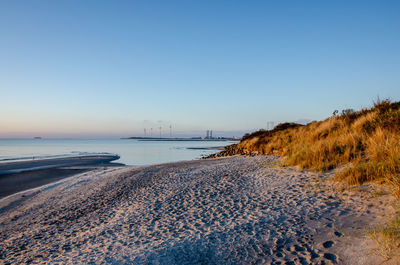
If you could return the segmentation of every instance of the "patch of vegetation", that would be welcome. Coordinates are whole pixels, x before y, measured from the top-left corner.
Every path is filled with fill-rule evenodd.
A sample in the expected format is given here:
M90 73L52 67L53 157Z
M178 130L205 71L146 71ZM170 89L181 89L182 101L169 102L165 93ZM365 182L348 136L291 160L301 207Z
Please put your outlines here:
M336 179L352 185L357 185L369 181L375 181L389 183L394 187L394 194L400 197L400 102L393 103L388 100L378 100L371 108L355 111L351 109L343 110L339 116L336 110L333 116L323 121L313 122L307 125L288 123L281 124L272 130L261 130L244 136L239 144L230 146L218 155L249 154L271 154L283 156L283 166L298 166L302 169L309 169L319 171L331 170L339 167L344 168L336 173Z
M279 167L279 163L276 161L270 161L272 162L268 162L261 165L263 167L271 168L275 168Z
M398 213L395 218L394 218L387 224L381 227L378 227L374 229L369 233L371 238L377 242L379 247L378 252L382 256L387 260L393 257L393 252L398 250L400 243L400 216Z

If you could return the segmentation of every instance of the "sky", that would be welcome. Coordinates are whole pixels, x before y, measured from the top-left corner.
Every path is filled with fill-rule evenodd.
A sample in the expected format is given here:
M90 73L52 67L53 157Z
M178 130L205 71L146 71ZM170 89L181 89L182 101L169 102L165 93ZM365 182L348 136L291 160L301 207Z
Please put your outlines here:
M0 137L87 137L92 138L107 137L142 136L145 128L149 131L161 127L163 135L169 134L169 125L176 136L204 134L206 129L212 129L217 136L239 136L245 132L267 127L267 121L282 122L302 119L317 120L328 118L335 109L369 107L377 97L400 101L400 1L211 1L77 1L30 1L0 1Z

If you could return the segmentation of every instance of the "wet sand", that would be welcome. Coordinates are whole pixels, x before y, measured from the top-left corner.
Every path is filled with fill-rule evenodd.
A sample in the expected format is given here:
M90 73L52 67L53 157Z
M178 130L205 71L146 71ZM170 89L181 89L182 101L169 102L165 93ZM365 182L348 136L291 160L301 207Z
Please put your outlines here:
M11 174L32 171L40 170L45 169L75 166L89 165L102 164L111 162L120 158L118 155L108 155L92 155L82 156L68 157L47 159L33 160L35 159L30 160L13 162L0 163L0 175Z
M71 176L87 171L89 169L74 169L63 168L59 169L55 168L53 169L46 169L34 171L18 173L4 175L0 175L0 198L2 198L15 193L26 190L41 186Z
M0 263L63 264L337 264L381 264L384 260L372 250L377 246L365 233L366 229L381 222L391 209L385 206L391 198L381 197L377 200L365 193L337 192L334 186L323 186L331 174L320 174L288 168L275 167L278 157L267 156L234 157L172 163L149 166L100 169L78 175L0 200Z
M92 170L95 168L100 167L121 166L121 164L110 162L119 158L117 155L92 155L90 156L85 156L62 158L44 159L4 163L0 163L0 198L2 198L15 193L44 185L80 173Z

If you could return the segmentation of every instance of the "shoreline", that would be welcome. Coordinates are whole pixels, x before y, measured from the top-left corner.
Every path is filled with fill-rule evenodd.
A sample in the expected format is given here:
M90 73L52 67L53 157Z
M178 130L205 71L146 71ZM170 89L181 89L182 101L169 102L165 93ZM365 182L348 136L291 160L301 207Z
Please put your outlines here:
M120 166L123 164L116 163L112 163L112 161L116 160L120 157L116 155L92 155L88 156L83 156L69 157L34 160L0 163L0 199L16 193L38 187L81 173L93 170L102 167L111 167Z
M224 150L225 146L217 146L213 147L188 147L185 149L192 150L220 150L218 151Z
M368 193L337 192L328 182L332 175L328 173L322 174L275 166L279 158L275 156L258 156L252 157L234 156L234 157L176 162L148 166L99 169L82 173L28 192L24 192L0 201L0 236L3 240L0 260L13 263L35 262L90 263L150 263L167 264L198 263L239 264L290 262L356 264L381 264L382 258L370 251L377 247L365 234L366 229L382 222L384 216L389 214L383 204L390 202L389 197L370 198Z
M198 137L200 138L175 138L155 137L127 137L125 138L121 138L119 139L126 140L130 140L149 141L175 141L180 142L184 141L193 142L239 142L240 140L241 139L233 138L228 138L224 137L222 138L205 138L205 139Z
M65 167L76 166L83 166L100 164L104 164L119 159L120 157L119 155L109 154L100 154L96 155L74 156L68 157L52 158L33 160L16 161L6 162L0 163L0 175L4 175L24 172L40 170L45 169Z

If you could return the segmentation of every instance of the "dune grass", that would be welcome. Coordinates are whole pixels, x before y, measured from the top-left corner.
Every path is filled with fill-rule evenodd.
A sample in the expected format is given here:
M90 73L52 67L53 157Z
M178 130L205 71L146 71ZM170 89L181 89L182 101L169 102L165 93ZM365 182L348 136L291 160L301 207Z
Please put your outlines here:
M390 102L390 100L376 101L371 108L358 111L345 110L338 116L336 111L333 116L325 120L311 123L305 126L291 123L280 124L272 131L261 130L244 136L241 142L235 145L227 147L221 155L244 154L270 154L282 156L282 166L298 166L302 169L321 171L336 169L335 179L351 185L357 185L371 181L390 184L394 195L400 198L400 102ZM398 211L389 222L372 230L370 236L375 239L380 247L380 254L389 259L399 251L400 241L400 214Z
M384 225L373 229L369 232L369 236L376 241L379 247L378 253L386 259L384 260L388 260L394 256L393 252L398 251L400 244L400 216L398 212L397 214L391 221Z
M292 166L319 171L324 171L336 168L344 168L336 173L336 179L352 185L361 184L368 181L376 181L389 183L393 185L395 195L400 196L400 102L393 103L388 100L378 101L370 108L357 111L345 110L339 115L335 115L323 121L313 122L305 126L291 123L280 124L273 130L268 131L262 130L243 137L242 141L230 150L240 150L240 153L249 154L276 154L284 157L283 165Z

